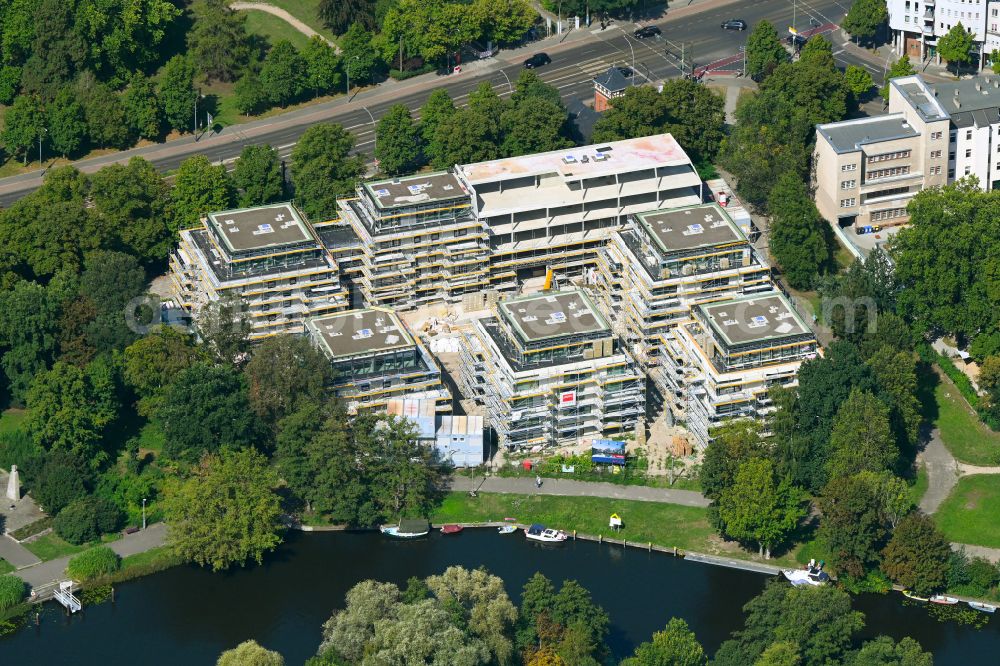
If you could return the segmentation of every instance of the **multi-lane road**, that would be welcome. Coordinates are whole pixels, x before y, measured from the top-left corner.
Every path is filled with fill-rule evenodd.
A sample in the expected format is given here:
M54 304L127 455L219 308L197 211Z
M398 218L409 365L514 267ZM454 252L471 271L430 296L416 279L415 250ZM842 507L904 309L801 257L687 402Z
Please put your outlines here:
M229 127L215 134L195 138L189 136L160 145L146 146L77 162L75 166L87 172L140 155L165 172L176 168L185 158L201 153L214 162L231 163L246 145L266 143L276 147L285 158L300 135L313 124L326 121L339 122L356 135L358 152L372 153L375 121L393 104L401 103L416 111L434 88L444 87L459 106L465 103L469 92L485 80L502 95L510 94L510 83L516 80L524 58L536 51L544 50L552 57L552 63L536 70L543 80L557 88L565 101L592 98L592 78L612 65L634 65L637 83L681 76L682 68L704 67L739 54L749 32L722 31L720 24L728 18L742 18L752 26L763 18L772 22L782 34L794 23L801 31L816 25L839 24L854 0L694 0L685 5L685 0L673 0L664 19L655 22L662 30L661 37L639 40L631 36L636 24L614 24L605 30L583 28L560 41L552 39L533 47L503 52L498 57L471 65L462 73L449 76L427 76L403 82L391 82L362 91L349 100L342 97L271 118ZM41 185L41 174L36 171L0 180L0 205L6 206ZM840 65L856 64L868 67L876 81L881 82L882 68L852 57L839 46L839 36L834 32L836 58ZM724 69L740 69L737 65L726 65Z

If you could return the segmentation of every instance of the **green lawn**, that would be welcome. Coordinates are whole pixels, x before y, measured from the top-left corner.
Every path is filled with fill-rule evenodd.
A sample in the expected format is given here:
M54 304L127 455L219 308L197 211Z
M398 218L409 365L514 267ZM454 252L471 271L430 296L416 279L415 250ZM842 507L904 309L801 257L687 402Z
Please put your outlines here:
M27 418L28 414L27 410L11 408L3 411L0 415L0 433L8 432L19 428Z
M266 0L266 3L286 10L291 14L314 30L332 41L336 41L336 37L322 22L318 16L317 10L321 0Z
M283 39L290 42L300 51L305 48L308 43L308 37L280 17L258 10L245 10L247 33L259 35L265 38L272 46Z
M910 486L909 490L910 498L914 505L918 505L923 496L926 492L928 487L928 478L926 465L922 464L917 470L915 478Z
M160 453L165 443L165 435L160 427L156 423L149 422L142 427L139 434L139 445L140 451L150 451L156 454Z
M949 496L934 515L935 520L948 539L954 542L965 543L1000 548L1000 476L992 475L975 475L961 478Z
M11 572L15 570L14 566L5 560L0 557L0 575L5 574Z
M938 428L943 442L955 457L959 461L975 465L987 466L1000 464L1000 434L992 431L984 425L948 377L941 376L934 393L937 405L937 418L935 424Z
M27 549L37 556L41 560L46 561L68 555L76 554L88 548L88 545L77 546L67 542L54 533L49 533L33 541L23 544Z

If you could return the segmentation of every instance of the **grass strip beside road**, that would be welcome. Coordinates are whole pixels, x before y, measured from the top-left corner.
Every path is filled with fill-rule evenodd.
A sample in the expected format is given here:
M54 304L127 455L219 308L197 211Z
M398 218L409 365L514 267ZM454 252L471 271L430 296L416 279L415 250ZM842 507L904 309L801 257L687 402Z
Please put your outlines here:
M938 412L935 424L938 428L943 442L955 458L962 462L975 465L988 466L1000 464L1000 434L991 430L981 422L977 415L949 378L942 376L934 391Z
M961 478L951 493L934 515L934 520L950 541L996 548L1000 547L1000 476L988 475L973 475Z

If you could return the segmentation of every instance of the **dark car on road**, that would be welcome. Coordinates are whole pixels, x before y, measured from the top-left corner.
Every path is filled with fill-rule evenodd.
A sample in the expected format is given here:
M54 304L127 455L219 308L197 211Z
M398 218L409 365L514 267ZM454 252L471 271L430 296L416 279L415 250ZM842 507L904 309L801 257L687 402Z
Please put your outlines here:
M649 26L642 27L634 31L633 36L638 39L658 36L661 34L661 30L655 26L651 25Z
M731 30L742 31L747 29L747 22L741 19L729 19L721 24L721 28L727 30Z
M545 53L536 53L524 61L523 66L527 69L531 69L543 66L551 63L551 58Z

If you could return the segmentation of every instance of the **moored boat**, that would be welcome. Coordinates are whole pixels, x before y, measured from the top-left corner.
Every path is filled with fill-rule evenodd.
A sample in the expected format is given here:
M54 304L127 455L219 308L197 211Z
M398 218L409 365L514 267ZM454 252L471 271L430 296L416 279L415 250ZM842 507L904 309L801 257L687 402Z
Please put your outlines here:
M398 525L384 525L380 527L380 531L385 535L397 538L410 539L425 536L430 533L430 526L427 520L401 520Z
M960 601L956 598L943 595L934 595L929 598L929 602L944 605L954 605Z
M510 534L518 530L515 525L502 525L498 527L498 534Z
M918 595L910 590L904 590L903 595L908 598L917 601L923 602L927 602L930 600L926 597L922 597Z
M443 534L455 534L460 533L464 529L463 526L455 524L446 524L441 527L440 530Z
M972 608L979 611L992 614L996 612L997 606L981 602L969 601L968 605Z
M527 539L544 543L560 543L566 540L569 536L564 532L544 527L543 525L538 524L534 524L525 529L525 535Z
M794 586L820 586L825 585L829 582L830 578L828 574L818 567L808 567L805 569L798 569L782 570L782 573L789 582Z

